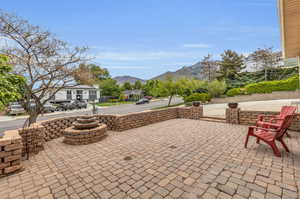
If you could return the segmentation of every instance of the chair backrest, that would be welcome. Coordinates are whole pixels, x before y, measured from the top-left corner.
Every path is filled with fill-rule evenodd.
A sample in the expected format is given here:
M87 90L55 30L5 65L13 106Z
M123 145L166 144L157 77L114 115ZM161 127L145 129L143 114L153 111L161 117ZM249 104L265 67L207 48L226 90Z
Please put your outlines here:
M297 107L295 106L283 106L281 109L281 111L279 117L280 119L284 119L285 116L290 115L294 115L297 110Z
M277 130L275 137L276 138L277 138L281 137L285 135L288 129L291 125L293 121L294 115L286 115L284 118L284 119L280 126Z

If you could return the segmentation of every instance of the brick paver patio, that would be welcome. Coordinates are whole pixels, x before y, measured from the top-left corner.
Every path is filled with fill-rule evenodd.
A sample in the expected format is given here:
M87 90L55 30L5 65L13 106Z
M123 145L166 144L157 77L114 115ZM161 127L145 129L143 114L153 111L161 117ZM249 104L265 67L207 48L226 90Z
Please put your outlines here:
M29 161L25 161L25 170L16 174L0 179L0 198L86 198L189 198L193 199L202 198L262 198L271 199L284 198L288 199L299 198L300 180L300 138L296 133L291 133L292 137L285 140L293 153L289 154L284 152L282 158L275 157L269 147L263 144L257 145L254 139L249 140L249 149L243 149L244 136L247 130L247 126L242 126L191 120L181 119L176 119L122 132L110 132L107 138L98 143L84 146L72 146L63 144L61 138L48 142L44 151L35 156L31 156Z

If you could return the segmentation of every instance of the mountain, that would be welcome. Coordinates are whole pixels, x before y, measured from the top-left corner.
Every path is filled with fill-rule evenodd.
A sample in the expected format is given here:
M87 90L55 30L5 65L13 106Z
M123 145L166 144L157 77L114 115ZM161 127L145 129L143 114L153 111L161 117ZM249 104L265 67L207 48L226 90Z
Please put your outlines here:
M112 78L117 81L119 85L121 85L125 83L126 82L131 82L129 83L133 84L138 80L139 80L143 83L147 82L146 81L142 79L130 76L119 76Z
M202 67L200 62L199 62L195 64L190 66L185 66L178 70L174 72L171 72L169 71L153 78L151 79L158 80L164 80L168 77L171 77L175 79L179 79L183 77L190 78L196 78L201 80L202 79L203 79L202 75L200 73Z

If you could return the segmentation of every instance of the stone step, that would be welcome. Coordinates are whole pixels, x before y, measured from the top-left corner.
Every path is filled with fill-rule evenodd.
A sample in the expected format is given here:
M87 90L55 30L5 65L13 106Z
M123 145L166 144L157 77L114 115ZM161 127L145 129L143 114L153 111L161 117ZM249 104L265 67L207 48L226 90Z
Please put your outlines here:
M226 119L225 118L213 117L203 117L199 119L203 121L215 122L226 123Z

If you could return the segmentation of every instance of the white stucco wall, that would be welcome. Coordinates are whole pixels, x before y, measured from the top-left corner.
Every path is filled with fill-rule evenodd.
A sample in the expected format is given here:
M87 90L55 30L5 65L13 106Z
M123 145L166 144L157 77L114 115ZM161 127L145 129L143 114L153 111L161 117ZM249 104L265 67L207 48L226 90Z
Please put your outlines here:
M55 100L66 100L66 90L60 90L60 91L56 93L55 98Z
M90 89L63 89L59 91L58 91L55 96L55 101L62 101L67 100L67 90L71 90L72 94L72 100L76 100L77 92L77 90L82 90L82 99L87 101L88 99L89 101L89 90L92 90ZM100 89L97 89L96 92L96 100L98 101L101 95L100 94ZM49 97L47 96L46 96L45 99Z

